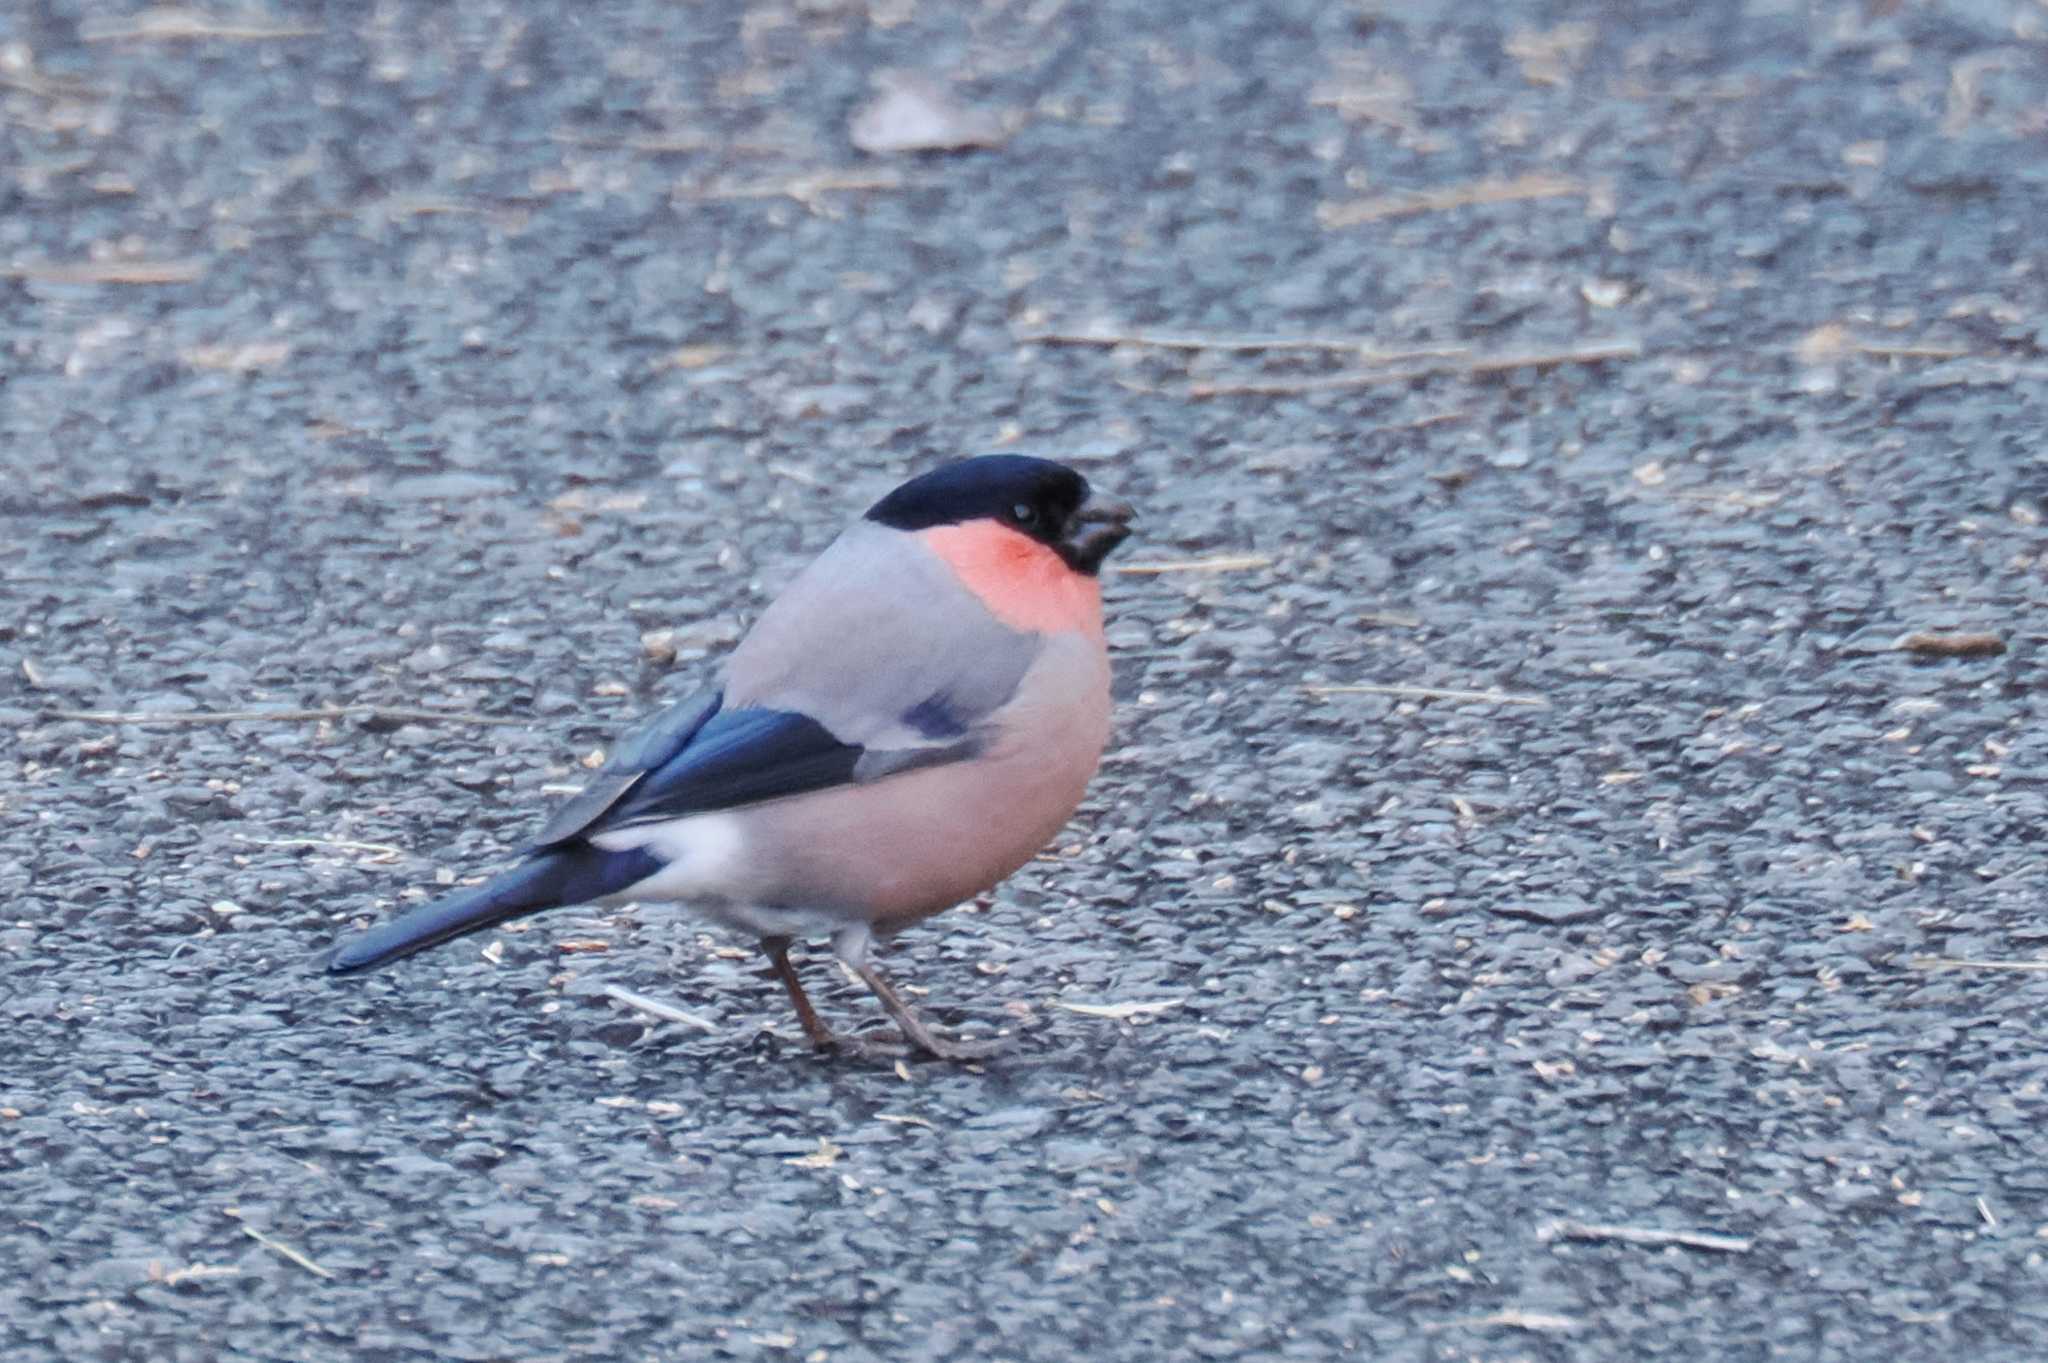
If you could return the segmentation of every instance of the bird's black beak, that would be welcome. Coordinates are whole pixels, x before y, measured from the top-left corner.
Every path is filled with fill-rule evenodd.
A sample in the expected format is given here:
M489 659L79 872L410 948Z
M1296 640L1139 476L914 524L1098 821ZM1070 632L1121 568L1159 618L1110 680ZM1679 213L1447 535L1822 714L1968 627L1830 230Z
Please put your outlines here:
M1133 508L1127 503L1091 492L1070 518L1061 546L1063 557L1076 571L1092 575L1097 573L1104 560L1132 533L1130 522L1136 517Z

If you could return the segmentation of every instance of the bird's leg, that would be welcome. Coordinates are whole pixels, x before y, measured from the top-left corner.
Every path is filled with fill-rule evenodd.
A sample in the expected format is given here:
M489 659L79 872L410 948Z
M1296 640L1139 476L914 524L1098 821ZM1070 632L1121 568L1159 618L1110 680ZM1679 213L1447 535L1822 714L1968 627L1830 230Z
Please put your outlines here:
M911 1044L934 1058L951 1061L965 1061L985 1058L997 1052L999 1046L993 1042L972 1042L942 1039L929 1030L873 965L867 960L863 957L849 963L886 1009Z
M814 1047L823 1050L834 1046L837 1040L818 1015L801 985L788 956L788 950L792 939L785 936L762 937L760 944L776 976L783 984L795 1009L801 1026Z
M866 923L854 922L834 933L833 942L835 954L864 981L898 1025L904 1037L912 1046L937 1059L960 1061L984 1058L999 1049L995 1044L943 1040L932 1033L912 1011L869 960L869 949L873 940L872 930Z
M901 1057L904 1049L899 1043L877 1042L863 1037L835 1035L822 1021L801 985L787 952L792 940L786 936L761 938L761 945L777 977L783 983L805 1032L813 1047L820 1050L838 1050L868 1059L880 1060Z

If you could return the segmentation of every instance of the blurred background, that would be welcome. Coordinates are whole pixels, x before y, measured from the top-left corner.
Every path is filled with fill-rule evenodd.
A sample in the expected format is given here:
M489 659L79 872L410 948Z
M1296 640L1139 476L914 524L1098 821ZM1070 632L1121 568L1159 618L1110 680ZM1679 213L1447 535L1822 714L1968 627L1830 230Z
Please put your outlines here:
M12 5L0 11L0 731L0 1198L0 1352L25 1358L1701 1358L2038 1357L2048 1190L2038 1156L2048 738L2040 723L2048 298L2048 5L2008 3L1434 4L646 0L646 4ZM344 986L301 964L344 927L503 860L621 726L694 685L792 571L876 494L939 459L1005 448L1062 457L1142 507L1142 529L1107 582L1120 728L1091 800L1059 846L994 897L908 935L889 955L941 1025L1010 1030L1012 1052L977 1071L871 1068L809 1055L750 952L670 910L557 916ZM708 1020L709 1033L625 1007L621 986ZM866 1016L842 981L826 1011Z

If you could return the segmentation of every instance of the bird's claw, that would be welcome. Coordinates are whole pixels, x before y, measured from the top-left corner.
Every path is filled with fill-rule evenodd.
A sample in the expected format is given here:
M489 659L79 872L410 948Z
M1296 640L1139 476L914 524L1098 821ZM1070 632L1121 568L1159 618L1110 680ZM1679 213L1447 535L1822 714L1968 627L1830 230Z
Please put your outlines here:
M963 1040L938 1037L926 1030L921 1037L913 1038L900 1032L879 1030L854 1034L830 1034L823 1038L813 1038L813 1044L821 1051L833 1051L863 1060L893 1062L920 1056L953 1063L973 1062L990 1058L1004 1050L1003 1043L997 1040Z

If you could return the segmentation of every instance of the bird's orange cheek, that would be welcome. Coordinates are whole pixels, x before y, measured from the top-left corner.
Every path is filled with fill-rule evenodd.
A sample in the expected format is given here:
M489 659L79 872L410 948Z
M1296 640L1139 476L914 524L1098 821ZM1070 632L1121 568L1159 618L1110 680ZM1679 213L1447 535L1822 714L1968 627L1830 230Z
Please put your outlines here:
M1049 633L1079 631L1099 638L1102 633L1100 590L1096 579L1073 571L1054 550L1012 529L990 521L971 524L943 526L919 532L922 538L990 612L1013 629Z

